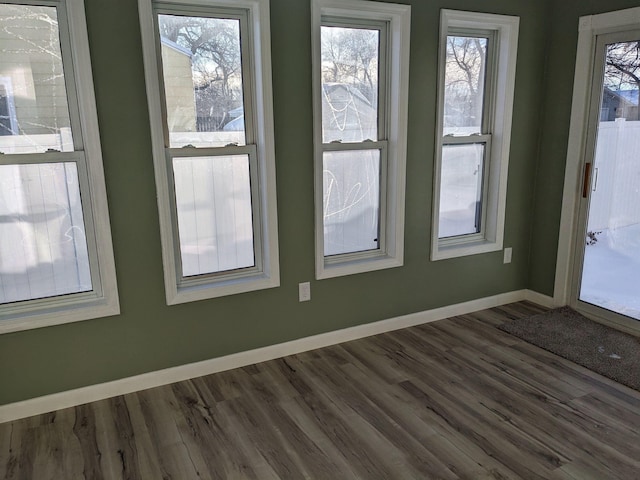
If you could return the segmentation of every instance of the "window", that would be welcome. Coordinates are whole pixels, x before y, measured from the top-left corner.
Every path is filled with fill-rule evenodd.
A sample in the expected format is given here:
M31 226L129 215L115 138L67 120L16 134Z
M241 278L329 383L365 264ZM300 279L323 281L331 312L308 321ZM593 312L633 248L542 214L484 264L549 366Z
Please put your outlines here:
M442 10L441 20L438 136L435 169L432 260L502 250L503 240L509 149L515 75L517 41L519 21L516 17Z
M269 56L268 4L266 0L245 0L152 2L148 0L139 0L149 104L163 248L167 303L173 304L279 286L271 92Z
M119 310L100 147L82 0L0 3L0 333L116 314Z
M313 38L315 179L316 226L316 278L321 279L399 266L403 264L404 203L410 7L379 2L315 0L313 4Z

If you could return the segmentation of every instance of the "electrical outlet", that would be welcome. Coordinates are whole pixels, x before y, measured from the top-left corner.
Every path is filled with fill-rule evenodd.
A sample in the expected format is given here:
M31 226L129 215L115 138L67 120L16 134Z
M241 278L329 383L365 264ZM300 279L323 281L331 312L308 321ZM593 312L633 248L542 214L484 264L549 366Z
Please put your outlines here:
M512 247L508 247L504 249L504 256L503 263L506 264L511 263L512 257Z
M306 282L302 283L299 283L299 302L310 301L311 297L310 282Z

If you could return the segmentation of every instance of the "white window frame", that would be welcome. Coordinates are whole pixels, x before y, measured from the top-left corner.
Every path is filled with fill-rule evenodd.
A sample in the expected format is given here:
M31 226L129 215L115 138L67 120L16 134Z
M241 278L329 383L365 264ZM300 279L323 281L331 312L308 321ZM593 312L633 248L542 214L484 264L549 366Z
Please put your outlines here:
M404 254L404 223L409 61L410 18L412 8L406 5L360 0L312 0L312 61L314 105L314 163L316 280L403 266ZM386 71L379 74L386 83L386 98L379 98L379 105L385 110L386 132L379 132L379 138L370 143L370 147L378 146L381 150L380 217L380 237L379 249L333 256L324 256L323 185L323 152L333 150L361 149L363 143L323 144L322 133L321 34L322 18L329 18L331 23L338 18L347 27L350 21L359 25L367 22L386 23L387 48L380 54L386 56Z
M0 156L0 164L14 164L75 162L78 168L82 207L89 253L92 287L91 291L0 305L0 334L115 315L120 313L110 225L94 90L83 0L22 1L16 2L6 0L1 3L27 4L58 7L59 30L74 141L74 151L27 154L5 154Z
M437 134L434 170L434 183L431 260L438 260L502 250L503 246L508 171L518 38L519 18L511 16L459 11L442 9L441 14L440 29ZM447 37L455 34L467 34L476 33L480 36L491 35L494 59L487 67L487 95L484 99L487 131L476 138L485 143L485 175L483 181L483 198L480 233L444 238L439 238L440 196L443 145L455 143L455 139L445 140L443 136L444 90Z
M172 205L174 194L172 183L171 161L167 161L168 153L176 152L166 144L164 128L159 46L156 38L154 1L150 0L138 0L142 37L144 66L151 127L151 135L160 224L166 296L166 302L170 305L276 287L280 285L277 226L275 168L269 18L269 0L173 0L156 3L172 6L176 13L194 14L190 7L200 10L231 9L245 11L247 16L250 58L243 62L244 76L251 79L251 98L245 98L246 115L251 116L253 121L254 142L244 147L233 147L228 153L248 153L257 160L252 166L252 206L254 218L254 234L256 267L243 273L239 270L199 276L191 280L181 276L177 215ZM203 156L206 149L185 149L184 156L191 150L192 156Z

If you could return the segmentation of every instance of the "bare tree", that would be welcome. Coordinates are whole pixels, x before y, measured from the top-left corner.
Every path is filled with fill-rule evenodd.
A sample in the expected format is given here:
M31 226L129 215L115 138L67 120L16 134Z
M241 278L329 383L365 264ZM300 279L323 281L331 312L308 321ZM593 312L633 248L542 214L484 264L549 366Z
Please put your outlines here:
M242 82L239 22L235 20L167 15L160 15L159 20L160 35L191 51L197 115L215 121L212 130L219 130L230 120L229 112L242 105Z
M624 42L612 44L607 46L607 50L605 66L605 86L613 90L640 90L640 42Z
M376 106L378 90L379 34L377 30L354 28L330 27L322 27L322 78L325 83L343 83L356 87L369 101L372 105Z
M485 83L487 39L472 37L448 36L447 43L445 73L445 126L457 127L476 126L481 124L482 119Z

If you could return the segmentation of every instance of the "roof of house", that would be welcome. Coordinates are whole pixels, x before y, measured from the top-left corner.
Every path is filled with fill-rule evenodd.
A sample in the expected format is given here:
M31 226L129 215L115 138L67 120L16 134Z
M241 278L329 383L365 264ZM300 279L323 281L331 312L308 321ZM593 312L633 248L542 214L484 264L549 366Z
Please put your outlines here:
M162 45L164 45L178 52L187 56L192 57L193 55L190 50L184 47L164 36L161 36L161 41Z
M625 104L632 106L638 106L639 96L639 90L635 89L631 90L615 90L605 87L605 92L612 97L617 98Z

